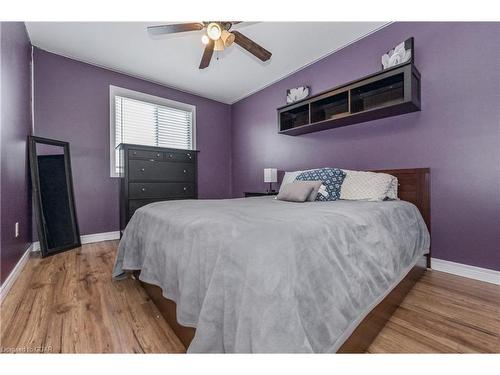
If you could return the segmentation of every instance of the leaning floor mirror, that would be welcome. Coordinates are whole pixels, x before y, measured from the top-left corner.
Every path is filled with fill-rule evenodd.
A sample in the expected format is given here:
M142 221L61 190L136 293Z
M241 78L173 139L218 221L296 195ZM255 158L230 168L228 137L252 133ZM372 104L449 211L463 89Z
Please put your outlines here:
M29 147L32 187L35 207L34 207L37 224L37 231L42 257L54 254L80 246L80 235L75 210L69 143L40 137L29 136Z

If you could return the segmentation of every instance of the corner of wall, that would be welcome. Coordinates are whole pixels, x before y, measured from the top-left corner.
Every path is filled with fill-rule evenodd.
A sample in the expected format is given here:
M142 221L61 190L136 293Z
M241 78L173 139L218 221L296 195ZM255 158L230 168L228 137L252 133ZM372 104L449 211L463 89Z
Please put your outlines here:
M229 188L228 193L229 197L227 198L232 198L233 196L233 106L231 103L229 106L229 133L230 133L229 137L230 141L229 150Z
M31 223L32 211L29 172L27 137L31 132L32 126L31 99L32 94L31 85L31 42L24 22L2 22L0 28L0 64L1 86L0 90L1 122L0 163L1 167L0 176L0 188L2 192L2 197L0 217L0 238L2 271L1 280L5 281L31 244L32 238ZM15 239L13 234L14 224L19 222L19 234ZM9 155L9 159L1 156L3 152ZM7 53L9 58L5 59Z

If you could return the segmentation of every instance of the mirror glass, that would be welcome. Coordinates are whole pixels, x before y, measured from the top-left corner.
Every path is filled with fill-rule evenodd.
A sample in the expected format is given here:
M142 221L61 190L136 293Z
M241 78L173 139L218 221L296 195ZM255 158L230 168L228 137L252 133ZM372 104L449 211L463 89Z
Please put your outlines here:
M33 191L35 195L38 233L42 255L47 255L80 246L80 238L75 214L71 170L69 156L69 143L51 140L44 140L36 137L32 137L30 156L32 163L32 175Z

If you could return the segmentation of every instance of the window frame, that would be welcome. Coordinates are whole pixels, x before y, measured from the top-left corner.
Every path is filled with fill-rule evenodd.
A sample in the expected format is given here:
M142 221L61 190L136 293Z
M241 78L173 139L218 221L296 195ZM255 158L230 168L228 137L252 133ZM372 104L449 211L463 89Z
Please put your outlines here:
M115 147L116 124L115 123L116 116L115 97L118 96L162 106L188 111L192 112L191 146L191 150L196 150L196 106L194 105L160 97L116 86L110 84L109 89L110 129L110 165L110 178L121 177L120 174L116 172Z

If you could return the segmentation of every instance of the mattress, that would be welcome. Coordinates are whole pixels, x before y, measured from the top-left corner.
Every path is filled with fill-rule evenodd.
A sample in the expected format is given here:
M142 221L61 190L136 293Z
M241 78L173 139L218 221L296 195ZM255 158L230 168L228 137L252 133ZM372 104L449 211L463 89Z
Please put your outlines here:
M337 351L361 319L398 283L429 248L430 240L427 228L417 208L410 203L402 201L367 202L349 201L295 203L276 200L272 196L222 200L183 200L152 203L137 210L125 230L118 249L113 276L121 279L127 271L140 270L140 280L161 287L163 296L176 302L178 323L196 329L196 334L187 352L273 353L317 353Z

